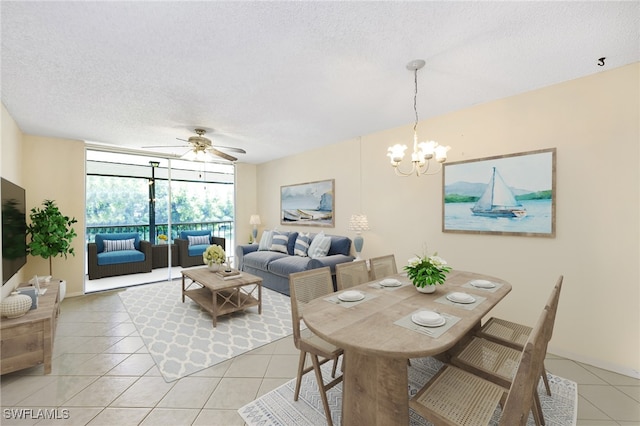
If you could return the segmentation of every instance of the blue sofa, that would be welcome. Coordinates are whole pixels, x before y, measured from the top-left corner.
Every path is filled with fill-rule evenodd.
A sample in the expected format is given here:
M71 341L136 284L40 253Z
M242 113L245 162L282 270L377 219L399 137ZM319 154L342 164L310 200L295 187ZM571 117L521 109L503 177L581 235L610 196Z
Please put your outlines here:
M88 275L90 280L99 278L152 271L152 254L151 243L140 239L139 233L114 233L112 234L96 234L94 243L88 243ZM133 245L129 244L133 239Z
M200 266L204 265L202 255L208 246L214 244L219 245L225 250L225 239L220 237L211 237L212 231L210 230L199 230L197 231L181 231L179 237L174 239L174 241L178 249L180 266L185 267ZM189 237L209 236L208 244L190 244Z
M350 255L351 247L351 240L347 237L341 236L325 235L331 238L331 245L326 256L313 258L294 255L295 243L299 232L283 232L288 235L287 253L269 250L258 250L259 244L237 245L235 252L235 260L239 270L261 277L263 281L263 286L289 296L289 274L306 270L329 266L334 280L334 291L336 286L335 277L335 264L354 261L354 257ZM309 236L315 237L315 233Z

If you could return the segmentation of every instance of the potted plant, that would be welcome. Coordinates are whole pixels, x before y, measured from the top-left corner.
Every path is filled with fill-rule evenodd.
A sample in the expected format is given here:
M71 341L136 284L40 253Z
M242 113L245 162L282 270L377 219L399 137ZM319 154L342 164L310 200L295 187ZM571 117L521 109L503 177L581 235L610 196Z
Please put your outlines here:
M30 216L31 223L27 225L26 231L31 240L27 245L27 252L32 255L36 256L40 256L45 259L49 259L49 274L53 276L52 267L52 258L60 255L66 258L68 254L75 256L74 250L71 246L72 239L78 235L72 227L77 220L64 215L59 210L54 201L50 200L45 200L42 204L44 208L35 207L31 209Z
M417 256L409 260L404 269L418 291L426 293L430 293L434 292L438 284L443 284L446 279L446 275L452 270L447 266L447 262L437 255L437 252L430 256L424 255L420 257Z
M203 253L203 260L206 265L208 265L209 269L217 271L222 263L226 262L226 254L223 248L219 245L213 245L209 246Z

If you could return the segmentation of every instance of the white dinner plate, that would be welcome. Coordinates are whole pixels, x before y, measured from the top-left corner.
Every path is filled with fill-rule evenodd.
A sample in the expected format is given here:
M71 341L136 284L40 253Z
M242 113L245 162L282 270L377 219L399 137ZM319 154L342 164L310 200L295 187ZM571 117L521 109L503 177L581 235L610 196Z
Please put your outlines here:
M347 291L342 293L337 296L339 300L347 302L353 302L358 301L364 299L365 295L362 293L358 291Z
M495 284L489 281L485 280L473 280L469 283L473 286L479 288L483 288L487 289L491 288L495 288Z
M414 313L411 318L414 323L421 326L428 327L438 327L443 325L447 322L445 318L441 316L441 318L438 322L432 323L425 323L419 320L418 313Z
M397 287L402 285L402 284L399 280L395 279L384 279L378 283L384 287Z
M450 293L445 297L449 300L455 303L459 303L466 304L474 303L476 300L474 297L465 293Z

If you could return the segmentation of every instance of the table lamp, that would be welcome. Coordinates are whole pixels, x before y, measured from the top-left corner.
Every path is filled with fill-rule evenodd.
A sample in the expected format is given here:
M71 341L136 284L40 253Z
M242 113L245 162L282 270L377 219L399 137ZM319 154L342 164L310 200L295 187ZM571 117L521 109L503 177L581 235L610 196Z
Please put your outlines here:
M369 230L368 220L366 215L362 214L355 214L351 216L348 229L356 231L356 236L353 241L356 254L355 260L359 260L361 259L360 255L363 247L363 238L360 233L363 231Z
M255 241L257 237L257 225L261 224L260 216L256 214L253 215L251 215L250 220L250 224L254 226L253 227L252 234L254 242Z

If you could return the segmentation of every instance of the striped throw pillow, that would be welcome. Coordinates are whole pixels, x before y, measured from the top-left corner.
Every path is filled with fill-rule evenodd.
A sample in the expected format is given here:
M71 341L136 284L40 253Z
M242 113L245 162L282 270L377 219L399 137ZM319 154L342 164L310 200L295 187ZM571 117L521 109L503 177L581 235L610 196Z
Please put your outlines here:
M313 240L312 244L312 247L310 247L308 254L309 257L314 258L323 257L327 255L329 251L332 242L331 237L325 236L316 235ZM315 246L313 244L318 238L320 238Z
M276 231L273 231L272 239L272 243L270 249L272 251L280 252L288 254L288 234L281 233Z
M264 230L263 233L259 243L258 251L269 251L272 243L272 239L273 231L268 230Z
M204 235L200 236L187 236L189 243L190 247L192 245L202 245L209 244L210 242L210 237L207 235Z
M311 242L311 238L308 233L299 233L296 239L294 250L294 255L304 257L308 257L308 252L309 246Z
M124 240L104 240L104 252L120 251L125 250L135 250L134 243L135 239L128 239Z

